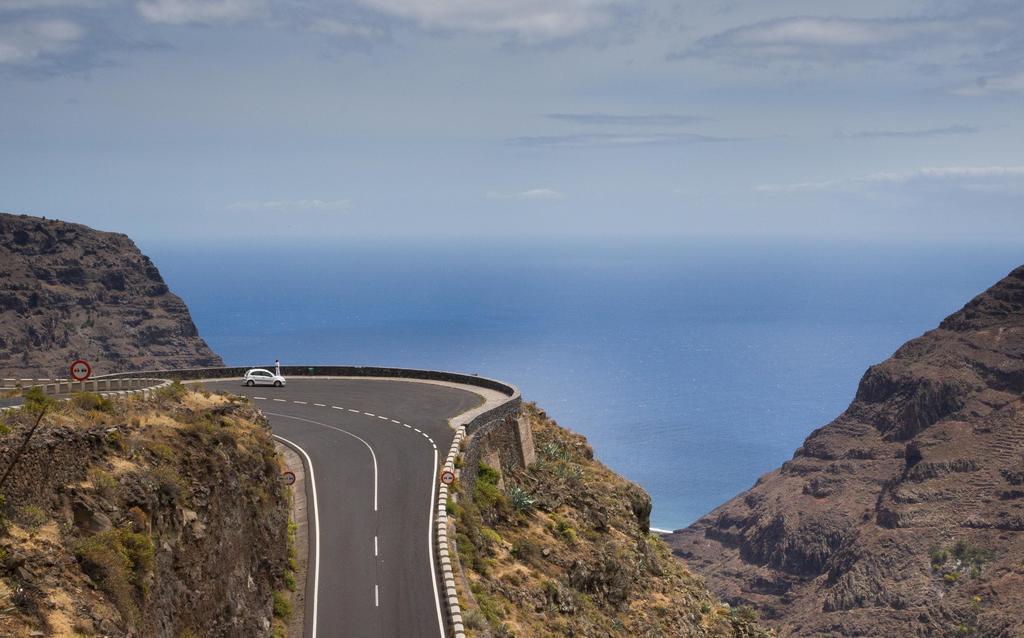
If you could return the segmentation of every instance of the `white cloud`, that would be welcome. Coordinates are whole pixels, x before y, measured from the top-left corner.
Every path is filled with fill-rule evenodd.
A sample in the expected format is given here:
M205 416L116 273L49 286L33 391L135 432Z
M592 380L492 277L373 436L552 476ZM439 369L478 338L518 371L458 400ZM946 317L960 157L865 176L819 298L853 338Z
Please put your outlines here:
M237 22L263 15L267 10L266 0L144 0L136 4L137 11L144 19L151 23L179 25L184 24L209 24L227 22Z
M615 0L358 0L361 4L391 15L409 19L429 28L486 33L506 33L516 35L528 40L549 40L577 34L610 24Z
M488 192L487 197L491 199L510 199L523 200L546 201L563 200L565 195L555 190L547 188L537 188L515 193L510 193Z
M85 35L85 29L72 21L61 19L48 19L46 20L29 20L0 26L0 64L19 65L28 65L48 57L69 52L75 48Z
M1015 73L995 76L981 77L970 83L954 87L950 92L956 95L969 96L979 96L996 94L1017 93L1024 93L1024 69Z
M882 172L860 177L814 182L805 182L786 184L765 184L754 187L757 192L788 193L814 192L846 188L860 188L890 185L904 185L912 183L943 183L969 190L984 191L997 191L1024 179L1024 165L1009 165L1007 166L971 166L927 167L901 172Z
M334 200L302 199L300 200L282 200L235 202L225 207L229 211L256 212L277 212L281 213L294 212L320 212L345 210L351 206L351 200L347 199Z
M924 138L957 135L977 134L980 130L977 126L955 125L950 126L922 129L900 130L868 130L849 133L842 131L837 133L837 137L855 139L884 138Z
M111 0L0 0L0 11L15 11L50 8L95 8L104 6L110 4Z
M342 21L330 18L318 18L311 23L310 30L319 33L330 36L346 38L357 38L366 40L377 39L386 35L385 31L379 27Z
M992 20L977 16L964 15L959 17L859 18L792 16L744 25L703 38L687 50L672 54L671 58L701 57L722 59L736 63L767 62L777 58L813 62L885 58L900 54L910 54L946 46L967 44L974 47L983 46L1000 36L1015 33L1016 27L1012 20Z
M589 148L594 147L605 148L643 146L670 146L733 141L729 138L723 138L692 133L667 133L653 132L651 133L621 133L577 134L542 136L527 136L508 139L507 143L519 146L550 148Z

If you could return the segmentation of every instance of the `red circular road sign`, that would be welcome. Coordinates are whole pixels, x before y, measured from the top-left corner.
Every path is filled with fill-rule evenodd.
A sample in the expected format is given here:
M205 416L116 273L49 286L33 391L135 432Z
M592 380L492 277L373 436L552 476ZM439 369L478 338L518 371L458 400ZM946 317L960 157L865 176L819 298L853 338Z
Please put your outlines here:
M446 485L450 485L454 482L455 478L455 474L450 470L444 470L441 474L440 479L442 483Z
M79 359L71 363L70 370L71 378L77 381L85 381L91 376L92 372L90 364L86 361L82 359Z
M281 474L281 480L287 485L291 485L295 483L296 477L294 473L290 471L286 471Z

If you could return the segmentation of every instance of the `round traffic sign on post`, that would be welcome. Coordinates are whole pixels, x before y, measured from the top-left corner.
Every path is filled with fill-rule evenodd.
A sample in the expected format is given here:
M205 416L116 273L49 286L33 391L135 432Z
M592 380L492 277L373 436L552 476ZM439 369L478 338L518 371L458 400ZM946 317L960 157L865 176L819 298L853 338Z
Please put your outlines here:
M450 470L444 470L441 474L440 479L443 484L451 486L455 479L455 474Z
M70 375L73 380L81 382L86 380L91 376L92 372L90 364L86 361L82 359L78 359L71 363L70 370Z
M292 485L296 482L296 477L294 473L290 471L286 471L281 474L281 480L287 485Z

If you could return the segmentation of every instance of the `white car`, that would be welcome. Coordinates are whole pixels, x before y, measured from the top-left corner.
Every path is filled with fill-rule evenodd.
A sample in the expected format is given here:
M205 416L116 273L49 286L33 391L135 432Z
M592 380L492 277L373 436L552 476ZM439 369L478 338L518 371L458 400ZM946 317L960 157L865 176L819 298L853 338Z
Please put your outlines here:
M265 369L250 369L245 374L243 378L244 385L251 387L257 385L264 385L268 386L281 387L286 384L286 379L282 376Z

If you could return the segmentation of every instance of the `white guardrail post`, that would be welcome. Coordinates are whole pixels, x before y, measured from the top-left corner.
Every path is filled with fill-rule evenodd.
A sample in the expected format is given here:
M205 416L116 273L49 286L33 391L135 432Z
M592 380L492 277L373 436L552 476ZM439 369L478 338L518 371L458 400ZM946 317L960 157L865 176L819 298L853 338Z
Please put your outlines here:
M449 495L449 486L441 483L438 489L437 532L437 539L438 551L444 587L444 594L450 614L452 629L455 638L465 638L465 631L452 566L448 539L449 527L454 534L454 523L449 521L447 510L447 502ZM455 460L459 452L461 443L465 436L465 426L460 426L457 430L442 470L455 473Z

